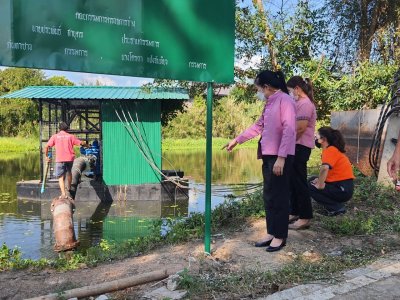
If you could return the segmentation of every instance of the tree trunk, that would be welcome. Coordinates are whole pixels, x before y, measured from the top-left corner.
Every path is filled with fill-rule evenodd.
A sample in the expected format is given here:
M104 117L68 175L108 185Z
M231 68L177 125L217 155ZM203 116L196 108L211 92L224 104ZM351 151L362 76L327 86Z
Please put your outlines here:
M360 0L360 11L361 15L360 20L360 25L359 48L359 61L362 62L370 59L372 48L373 39L375 34L379 28L379 19L380 15L386 13L385 8L387 5L386 0L378 0L374 1L370 0ZM371 12L368 11L368 6L372 3L370 2L374 2L374 6Z
M263 24L262 24L264 32L265 32L264 41L265 45L267 46L270 57L271 64L274 71L278 71L278 66L276 54L273 44L273 36L269 27L265 13L264 8L262 1L263 0L252 0L254 5L257 9L259 13L262 17Z
M368 60L369 60L372 44L371 38L369 34L370 30L369 31L368 12L368 0L360 0L360 27L358 51L359 51L358 56L358 61L361 62Z

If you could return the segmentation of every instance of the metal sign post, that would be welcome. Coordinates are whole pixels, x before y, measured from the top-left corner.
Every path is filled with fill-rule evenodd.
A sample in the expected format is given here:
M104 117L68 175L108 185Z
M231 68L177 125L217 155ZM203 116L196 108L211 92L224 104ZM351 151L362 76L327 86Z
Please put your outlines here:
M212 168L212 119L213 97L213 84L209 82L207 85L207 105L206 142L206 187L205 210L205 252L209 254L211 253L210 241L211 237L211 190Z

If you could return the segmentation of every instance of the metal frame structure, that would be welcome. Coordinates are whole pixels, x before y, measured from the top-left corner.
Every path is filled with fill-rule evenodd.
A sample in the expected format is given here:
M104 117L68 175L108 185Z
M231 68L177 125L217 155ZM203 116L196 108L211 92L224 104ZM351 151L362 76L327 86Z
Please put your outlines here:
M58 124L62 121L66 122L70 128L69 132L75 135L82 140L85 140L87 144L96 139L101 140L102 138L101 123L101 105L99 100L56 99L39 99L39 117L40 151L40 174L41 182L43 179L44 162L43 151L44 146L48 141L52 135L58 132ZM54 178L53 177L50 171L49 179Z

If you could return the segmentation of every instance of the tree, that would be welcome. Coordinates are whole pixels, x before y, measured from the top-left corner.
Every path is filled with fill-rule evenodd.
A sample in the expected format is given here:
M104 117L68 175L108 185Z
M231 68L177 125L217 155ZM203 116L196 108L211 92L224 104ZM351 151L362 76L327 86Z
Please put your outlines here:
M69 81L66 77L62 76L53 76L43 81L43 85L50 86L73 86L74 84L73 82Z
M26 99L0 99L0 136L16 136L18 135L27 136L38 133L38 106L36 102ZM46 79L43 71L34 69L16 68L8 68L0 71L0 95L18 90L28 86L51 85L72 85L74 84L64 77L60 76L56 76Z
M326 0L325 10L335 32L335 37L336 55L344 57L344 61L351 61L363 62L371 59L371 55L373 52L374 44L379 42L379 34L392 28L398 28L399 24L399 18L400 0L359 0L355 1L333 0Z

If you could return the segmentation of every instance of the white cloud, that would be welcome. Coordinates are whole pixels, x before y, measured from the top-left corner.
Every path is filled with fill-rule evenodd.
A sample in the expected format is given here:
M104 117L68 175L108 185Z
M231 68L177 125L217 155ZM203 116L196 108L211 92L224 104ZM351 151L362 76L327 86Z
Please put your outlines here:
M141 78L131 77L133 78L128 78L124 83L123 81L122 85L127 86L141 86L154 81L152 80L154 79L145 78Z
M235 62L235 66L241 69L246 70L250 68L258 68L258 66L261 62L262 57L259 55L255 55L249 59L245 58L242 58L238 60Z
M100 75L88 75L84 76L81 83L83 83L86 85L95 85L99 84L105 86L117 86L117 85L116 81L111 78L110 76Z

